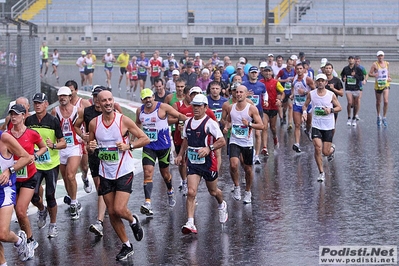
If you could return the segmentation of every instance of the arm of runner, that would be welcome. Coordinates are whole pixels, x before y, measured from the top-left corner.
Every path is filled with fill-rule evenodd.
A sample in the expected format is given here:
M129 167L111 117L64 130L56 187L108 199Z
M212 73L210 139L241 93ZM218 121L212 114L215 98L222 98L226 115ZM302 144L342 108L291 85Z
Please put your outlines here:
M310 94L307 94L307 95L304 105L302 107L302 117L303 121L307 121L307 110L308 106L310 103L311 99Z
M123 124L122 131L123 132L126 130L132 134L134 136L135 140L124 146L124 150L128 150L130 149L130 145L128 144L132 144L134 148L140 148L145 146L149 144L150 140L146 134L136 125L136 123L128 117L127 116L123 116L122 121ZM124 129L123 127L125 127L125 130Z
M338 100L336 96L337 95L333 95L332 101L333 107L333 109L332 107L334 113L340 112L342 109L342 108L339 101Z
M254 129L258 130L262 130L264 129L264 125L260 116L257 107L253 106L250 106L249 109L249 115L252 117L253 121L254 122L250 122L244 119L242 121L245 126L251 127Z

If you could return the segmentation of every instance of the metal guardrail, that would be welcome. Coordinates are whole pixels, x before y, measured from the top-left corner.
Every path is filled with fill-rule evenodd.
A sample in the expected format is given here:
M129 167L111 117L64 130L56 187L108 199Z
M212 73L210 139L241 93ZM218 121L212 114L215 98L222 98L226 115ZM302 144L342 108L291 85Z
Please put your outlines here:
M14 19L18 18L19 16L33 4L37 1L35 0L21 0L16 3L16 4L12 6L11 11L11 18Z

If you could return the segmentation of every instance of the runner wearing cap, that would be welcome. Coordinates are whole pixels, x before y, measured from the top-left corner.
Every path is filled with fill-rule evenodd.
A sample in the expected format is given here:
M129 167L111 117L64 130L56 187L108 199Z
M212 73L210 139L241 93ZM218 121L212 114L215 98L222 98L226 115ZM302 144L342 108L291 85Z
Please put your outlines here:
M195 57L193 61L194 68L195 67L199 67L199 69L202 69L205 65L203 61L200 57L200 53L196 52L198 53L195 53Z
M263 106L268 106L268 94L265 85L261 82L258 81L259 70L256 66L252 66L249 70L249 80L242 84L249 90L247 95L249 99L251 99L257 108L261 119L263 119ZM253 160L254 160L254 164L261 164L259 156L261 149L261 136L262 130L255 130L255 152Z
M172 184L172 177L169 170L169 158L171 150L171 144L168 121L168 116L172 116L181 121L185 121L187 117L181 114L169 105L155 100L152 90L147 88L141 91L141 100L143 104L136 112L136 123L138 127L142 127L143 132L150 138L150 143L143 147L142 160L144 175L143 189L144 187L145 202L140 209L141 213L148 216L153 215L151 201L151 197L153 185L154 166L157 159L158 159L161 176L162 176L166 185L168 192L168 198L169 206L173 207L176 203L174 191Z
M116 63L116 59L115 57L112 53L112 51L109 47L106 51L106 54L104 54L102 59L102 63L104 63L104 69L106 76L106 83L108 88L111 89L112 89L111 81L113 68L115 61Z
M272 67L276 65L276 62L274 60L274 55L271 53L268 54L267 65L270 67Z
M228 220L227 204L223 199L223 193L217 186L218 178L217 161L215 151L225 146L225 140L217 122L211 119L206 115L206 111L208 104L208 100L206 96L200 93L195 96L191 102L194 115L193 117L185 121L182 132L183 140L181 149L175 161L178 166L184 160L187 153L187 168L188 192L186 204L188 222L182 226L182 234L197 233L197 229L194 223L195 207L195 200L199 184L202 177L205 181L209 192L218 202L219 218L219 222L223 224Z
M377 51L377 60L372 65L369 74L370 77L375 77L375 84L374 86L376 99L377 121L377 126L380 127L382 121L383 127L387 127L388 125L386 117L388 108L388 99L390 87L390 83L392 80L390 76L389 67L389 62L384 60L384 51ZM384 100L382 120L381 115L380 109L382 96Z
M57 180L58 179L60 159L59 151L67 147L60 124L59 118L58 119L47 112L48 102L46 94L42 93L36 93L33 98L35 114L30 116L25 119L25 125L29 128L36 130L45 142L47 147L47 151L35 161L38 176L38 180L32 200L32 202L38 209L39 218L37 224L39 228L43 228L47 223L46 219L48 211L50 217L50 222L48 230L48 237L51 238L58 236L58 231L56 223L57 213L57 204L55 196ZM41 185L44 178L47 186L45 187L47 207L43 205L43 189Z
M121 83L123 76L124 75L125 75L126 81L126 90L129 91L130 89L129 82L129 78L127 74L127 67L130 59L130 55L127 53L126 49L123 49L122 53L118 56L117 61L120 67L120 74L118 84L118 89L121 90Z
M30 108L29 100L25 97L20 97L16 99L15 104L22 104L20 105L24 106L25 110L26 111L24 116L25 118L29 116L30 116L29 110ZM7 117L6 115L5 121L3 125L1 125L0 130L8 130L12 128L13 126L13 125L10 120L10 115L8 115Z
M207 68L203 68L201 72L201 76L197 79L195 86L197 86L201 88L204 94L205 93L206 93L207 88L209 84L212 80L208 77L210 77L210 72Z
M60 151L60 171L65 184L67 193L71 201L69 209L71 217L71 219L75 220L79 218L79 214L81 210L81 205L77 200L77 187L76 176L77 170L80 164L82 153L81 138L75 133L74 124L78 117L78 112L79 108L70 103L72 93L69 87L64 86L58 89L57 95L60 105L52 109L52 115L58 118L66 143L67 147Z
M333 129L335 128L334 113L341 111L341 106L335 94L332 92L326 89L327 82L327 78L325 74L318 74L316 77L316 81L317 89L312 91L308 94L305 102L302 108L302 117L305 122L308 117L307 109L311 103L312 109L312 138L315 150L314 155L317 166L319 170L319 175L317 181L323 182L325 178L325 175L323 167L322 154L326 156L330 163L334 158L335 152L335 146L332 142L333 138Z
M359 99L360 85L364 78L363 72L360 68L355 65L355 60L353 56L348 56L348 65L344 67L341 73L341 79L345 84L345 88L347 100L347 111L348 117L347 126L351 126L355 127L357 126L356 117L357 113L358 115ZM353 108L353 114L352 111L352 106ZM352 117L351 115L352 112Z
M163 73L163 77L165 81L166 84L168 81L173 79L173 71L176 70L176 65L175 61L169 61L169 66L166 68L162 68ZM164 69L166 70L163 70Z
M83 87L85 83L84 64L83 66L83 64L86 54L86 52L85 51L81 51L81 55L77 60L75 64L79 69L79 71L81 79L81 87Z
M36 175L37 171L34 161L41 156L47 151L47 148L38 132L34 130L27 128L24 123L26 112L26 110L24 106L20 104L15 104L10 108L9 113L11 118L12 128L7 131L9 133L15 138L25 151L27 151L30 157L30 163L20 170L16 172L16 201L15 210L21 230L22 230L27 234L28 243L31 247L32 252L34 253L34 249L38 247L38 243L34 240L30 223L27 213L28 207L34 193L37 182L38 176ZM16 161L20 158L14 154L14 158ZM35 149L35 144L37 148Z
M179 70L176 69L172 71L172 79L170 79L167 81L165 86L166 90L172 93L175 93L176 91L176 82L179 78L180 77L180 73Z

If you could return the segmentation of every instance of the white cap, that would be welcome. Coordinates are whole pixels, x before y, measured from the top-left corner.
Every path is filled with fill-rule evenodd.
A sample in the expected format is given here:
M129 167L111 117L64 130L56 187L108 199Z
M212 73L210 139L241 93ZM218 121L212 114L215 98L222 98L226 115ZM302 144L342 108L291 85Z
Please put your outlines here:
M383 55L384 57L384 52L382 51L378 51L377 54L377 56Z
M240 57L239 60L240 63L244 63L245 65L245 61L246 61L244 57Z
M270 54L269 52L268 57L274 57L274 56L271 52Z
M209 75L209 69L205 68L204 68L201 73L203 74L206 73Z
M189 92L190 95L195 92L198 93L202 94L202 89L200 87L196 86L195 86L191 88Z
M195 57L200 56L200 53L196 52L198 53L195 53Z
M205 104L208 105L208 101L207 97L203 94L197 94L193 99L191 103L191 105L201 105Z
M61 86L63 87L60 87L57 93L57 96L64 95L70 95L72 94L70 88L65 86Z
M291 55L290 59L293 60L298 60L298 59L297 55Z
M263 68L267 66L267 62L261 62L259 66L260 68L264 67Z
M112 51L109 47L107 50L107 53L112 53Z
M315 79L316 81L320 79L328 80L327 79L327 78L325 74L321 73L322 74L318 74Z
M172 52L170 56L173 57L174 57L174 54Z
M172 71L172 76L175 75L180 75L180 74L179 70L176 69Z
M325 67L326 63L328 62L327 58L323 58L321 59L321 63L320 67Z

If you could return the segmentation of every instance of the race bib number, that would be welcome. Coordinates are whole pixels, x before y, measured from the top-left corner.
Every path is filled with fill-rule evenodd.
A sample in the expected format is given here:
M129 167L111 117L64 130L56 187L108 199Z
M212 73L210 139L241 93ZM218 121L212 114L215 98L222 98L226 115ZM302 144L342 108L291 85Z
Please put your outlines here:
M85 67L88 69L93 69L93 65L91 64L89 64Z
M143 67L139 67L139 73L145 73L146 71L147 70Z
M202 148L193 148L189 147L187 150L187 154L189 161L193 164L204 164L205 162L205 157L201 158L199 156L198 151Z
M284 86L284 90L288 91L292 91L291 90L292 87L290 82L286 82Z
M68 147L73 146L74 144L73 137L73 133L71 132L66 132L68 133L64 133L64 138Z
M242 125L233 125L232 128L232 134L233 134L238 138L243 138L248 137L249 133L249 127Z
M27 171L27 166L24 167L16 172L16 174L17 178L21 179L25 179L28 178Z
M295 103L299 105L303 105L305 103L306 99L306 95L295 95Z
M99 151L98 158L103 161L109 163L114 163L114 164L119 162L119 152L117 147L107 147L105 148L99 148Z
M157 66L153 66L153 71L154 73L158 73L159 71L159 67Z
M383 88L387 87L387 79L385 78L378 78L377 81L377 85L379 88Z
M45 153L39 156L38 157L36 161L36 164L45 164L49 162L50 162L51 159L49 151L47 150Z
M147 135L150 140L150 142L153 142L158 140L158 134L157 129L153 128L143 128L144 133Z
M113 67L113 63L111 62L106 62L106 64L105 64L107 68L112 68Z
M212 110L218 122L221 120L222 116L222 109L216 109Z
M323 116L327 115L325 111L322 107L315 107L314 110L315 115L318 116Z
M255 104L253 105L258 105L260 101L260 96L258 95L252 95L247 97Z
M356 78L352 76L347 76L347 79L346 80L348 85L356 85L357 83Z

